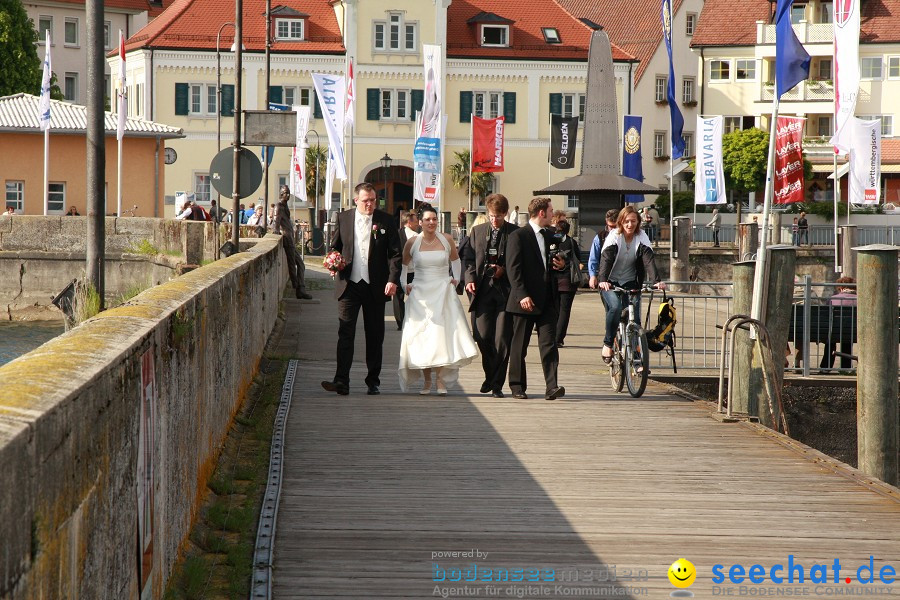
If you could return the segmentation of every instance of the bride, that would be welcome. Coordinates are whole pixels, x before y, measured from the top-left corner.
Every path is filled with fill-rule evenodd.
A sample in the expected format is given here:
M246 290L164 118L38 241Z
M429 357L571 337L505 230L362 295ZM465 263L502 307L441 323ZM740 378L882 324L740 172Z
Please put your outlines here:
M470 332L463 308L454 289L461 276L461 265L455 244L449 235L437 232L438 218L436 210L428 204L420 208L422 233L406 242L403 252L403 264L400 281L405 282L409 264L414 266L415 276L411 284L406 285L406 311L403 324L399 366L399 379L401 390L405 392L417 382L421 373L425 379L420 394L425 395L431 392L433 378L436 394L447 395L447 385L457 381L459 368L470 363L477 354L477 348Z

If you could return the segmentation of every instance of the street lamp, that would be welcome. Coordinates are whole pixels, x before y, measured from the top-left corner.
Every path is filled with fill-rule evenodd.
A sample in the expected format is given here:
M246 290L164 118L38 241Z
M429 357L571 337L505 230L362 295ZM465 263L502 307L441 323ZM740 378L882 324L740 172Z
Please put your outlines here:
M222 94L221 79L220 46L220 39L223 29L227 26L235 27L234 22L226 22L221 25L218 30L216 39L217 87L216 85L217 101L217 152L221 150L221 98ZM233 53L236 49L236 40L232 45L230 49Z
M388 201L388 184L387 180L389 171L392 163L392 158L385 151L385 155L381 159L381 164L384 171L384 195L385 203L384 208L387 209Z
M312 223L313 228L317 226L318 216L318 204L319 182L319 158L320 152L319 135L316 130L310 129L307 133L307 137L304 137L301 147L304 151L310 148L307 138L310 133L315 134L317 139L316 147L315 188L314 209Z

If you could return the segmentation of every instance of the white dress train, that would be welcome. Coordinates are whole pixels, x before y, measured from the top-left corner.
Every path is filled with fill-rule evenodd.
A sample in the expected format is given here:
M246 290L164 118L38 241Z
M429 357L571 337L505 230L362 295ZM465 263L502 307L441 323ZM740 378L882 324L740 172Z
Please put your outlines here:
M451 282L449 271L449 244L442 234L437 234L445 249L438 251L419 251L423 236L417 236L411 248L411 257L415 272L411 292L407 295L403 325L398 373L401 390L405 392L421 380L423 369L440 367L442 380L448 388L458 380L458 370L472 361L478 354L477 347L471 334L466 314Z

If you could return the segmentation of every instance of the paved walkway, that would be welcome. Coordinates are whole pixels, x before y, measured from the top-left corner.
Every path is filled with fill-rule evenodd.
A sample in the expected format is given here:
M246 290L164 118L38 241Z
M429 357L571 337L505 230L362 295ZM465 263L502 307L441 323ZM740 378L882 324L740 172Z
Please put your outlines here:
M460 387L445 397L400 394L395 373L400 336L388 309L382 396L365 396L361 328L349 397L325 393L318 383L333 376L337 318L331 290L320 290L312 302L286 301L288 321L280 352L301 358L288 425L284 479L276 537L275 598L334 598L516 597L664 598L676 590L665 575L670 563L683 556L695 564L699 577L690 589L698 599L739 593L742 585L774 594L769 567L791 561L804 566L806 582L789 585L796 595L828 593L809 579L813 564L827 565L830 582L835 558L841 562L840 582L828 584L842 594L864 587L900 594L899 584L860 586L855 570L872 556L876 575L883 564L900 571L900 491L886 486L867 487L852 478L854 471L752 425L719 423L708 417L709 406L670 394L665 386L651 383L641 400L610 392L608 374L598 366L600 300L593 294L577 297L567 346L561 350L560 382L568 393L559 401L495 399L477 393L482 377L477 361L461 372ZM765 566L766 583L732 583L726 578L732 564ZM529 356L533 383L541 379L534 345ZM723 564L725 582L713 583L713 566ZM509 569L509 581L497 582L498 569Z

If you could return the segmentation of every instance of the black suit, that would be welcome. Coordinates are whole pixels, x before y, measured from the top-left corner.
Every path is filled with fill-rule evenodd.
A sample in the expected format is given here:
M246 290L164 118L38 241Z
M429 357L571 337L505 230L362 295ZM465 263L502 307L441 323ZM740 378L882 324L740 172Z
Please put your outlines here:
M366 361L368 372L365 381L368 386L379 386L384 335L384 305L390 299L383 293L389 281L399 285L401 254L398 233L395 222L389 214L376 209L372 217L372 231L370 239L368 263L369 281L361 280L355 283L350 280L354 251L356 209L344 210L338 215L336 231L330 249L341 252L347 265L337 276L335 294L339 304L339 337L337 347L337 368L333 382L348 385L353 357L356 326L360 308L363 312L366 341Z
M509 361L509 350L512 333L511 316L506 309L510 291L509 279L505 271L501 277L494 279L491 274L490 263L497 264L505 269L508 237L518 227L505 221L498 230L496 243L492 245L491 240L492 228L489 222L472 228L461 257L465 265L465 283L475 283L476 289L468 310L472 313L473 336L481 352L483 369L485 374L484 386L495 392L501 391L504 385Z
M392 300L394 316L398 329L401 329L405 314L405 286L412 282L414 273L407 273L407 281L401 282L395 295ZM398 234L399 234L401 252L405 247L408 237L406 227L404 226L399 228Z
M556 327L558 319L559 296L554 279L548 270L553 268L549 259L544 260L534 231L529 223L510 234L507 249L507 263L511 290L506 309L512 314L513 331L510 350L509 385L514 394L525 392L527 387L525 360L533 328L537 329L539 348L547 392L557 388L558 352L556 344ZM535 305L533 311L527 312L520 306L520 301L529 296ZM545 253L551 241L545 237Z

